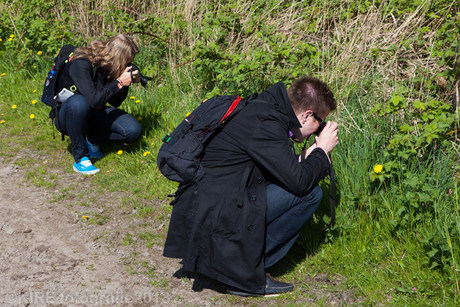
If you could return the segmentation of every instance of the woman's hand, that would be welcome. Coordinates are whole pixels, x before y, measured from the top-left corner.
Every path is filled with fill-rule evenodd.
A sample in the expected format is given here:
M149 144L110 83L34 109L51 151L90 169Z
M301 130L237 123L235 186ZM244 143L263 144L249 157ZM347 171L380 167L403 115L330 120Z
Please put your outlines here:
M132 76L131 78L131 73L129 70L133 67L129 65L118 79L120 79L124 86L129 86L133 83L137 83L141 80L140 79L138 75L139 71L137 70L136 70L132 72Z
M338 130L338 124L335 122L327 122L327 123L320 135L316 137L316 141L317 147L321 147L327 153L328 153L333 150L338 143L338 138L337 134Z

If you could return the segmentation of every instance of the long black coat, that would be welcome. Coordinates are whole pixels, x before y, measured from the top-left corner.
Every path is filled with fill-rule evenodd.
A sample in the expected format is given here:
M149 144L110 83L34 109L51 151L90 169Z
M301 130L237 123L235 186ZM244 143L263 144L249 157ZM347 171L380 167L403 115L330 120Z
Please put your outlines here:
M289 137L289 129L301 126L293 110L284 85L280 82L261 94L225 125L207 146L201 162L207 173L198 183L186 188L175 200L163 256L183 259L183 268L188 271L196 271L227 284L254 293L264 293L265 273L264 265L266 198L266 185L270 182L275 182L295 194L309 193L327 174L329 169L329 159L322 149L315 149L301 164L292 149L293 144Z

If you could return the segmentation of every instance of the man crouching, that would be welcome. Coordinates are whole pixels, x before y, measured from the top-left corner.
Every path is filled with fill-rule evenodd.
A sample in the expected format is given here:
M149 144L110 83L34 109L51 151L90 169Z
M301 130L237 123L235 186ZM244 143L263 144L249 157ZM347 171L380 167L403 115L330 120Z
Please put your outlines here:
M258 95L257 99L251 101L212 138L206 147L201 162L206 175L198 182L186 188L176 197L164 250L164 257L183 258L183 269L192 272L198 272L229 285L233 294L259 296L275 295L291 291L294 285L277 281L266 272L266 268L272 266L285 256L296 240L305 224L317 208L322 198L322 191L317 183L328 175L330 167L329 153L338 143L337 130L339 125L334 122L323 122L329 113L337 108L333 94L325 83L316 78L304 77L293 82L288 91L281 81ZM316 132L322 128L321 134L315 138L315 142L301 158L294 153L292 140L300 143Z

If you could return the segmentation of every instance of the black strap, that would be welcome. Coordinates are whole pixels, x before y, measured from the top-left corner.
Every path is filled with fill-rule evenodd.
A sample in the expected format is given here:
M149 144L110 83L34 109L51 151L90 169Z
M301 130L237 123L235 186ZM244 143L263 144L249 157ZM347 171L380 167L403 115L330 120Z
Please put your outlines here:
M330 167L330 197L331 215L331 219L327 226L324 227L320 229L316 228L311 225L311 218L309 222L310 224L310 228L316 231L322 231L328 229L332 224L335 219L335 209L336 205L335 198L335 176L333 166L331 162Z

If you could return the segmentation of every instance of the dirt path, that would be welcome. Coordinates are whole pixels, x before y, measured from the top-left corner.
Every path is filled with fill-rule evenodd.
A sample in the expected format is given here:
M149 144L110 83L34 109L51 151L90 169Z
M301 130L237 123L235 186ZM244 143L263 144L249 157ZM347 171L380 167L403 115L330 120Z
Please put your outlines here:
M136 273L128 272L142 269L139 263L129 264L132 251L130 246L106 244L104 240L94 240L104 234L109 234L131 227L132 221L127 221L123 225L122 219L112 218L102 225L88 225L77 215L66 207L66 201L55 202L55 192L24 183L25 171L10 163L3 162L0 160L0 250L0 306L211 306L211 298L222 295L215 291L206 289L206 285L198 285L200 291L194 291L198 283L182 277L179 262L162 257L160 245L150 248L137 248L136 253L146 266L154 269L153 274ZM78 180L79 175L71 174L72 178ZM213 306L222 304L213 302Z
M162 249L166 225L169 219L167 215L160 217L166 204L156 200L145 200L146 204L159 212L160 216L154 214L138 218L132 206L122 206L127 195L121 192L99 192L91 190L91 178L61 170L50 170L43 178L55 175L59 177L59 187L51 189L42 188L27 183L31 180L26 178L28 170L16 166L15 161L25 158L46 163L47 158L36 153L27 153L10 162L0 156L0 266L0 307L21 306L197 306L258 306L283 305L283 301L253 300L225 295L225 286L204 276L199 275L188 278L182 270L179 260L162 257ZM317 302L327 302L327 306L347 306L359 302L352 291L337 291L341 281L337 276L332 282L324 273L311 278L305 277L303 283L310 285L308 290L294 300L296 305L313 305ZM82 217L82 211L93 217L104 216L103 223L93 223ZM157 239L148 244L138 234L146 234Z

